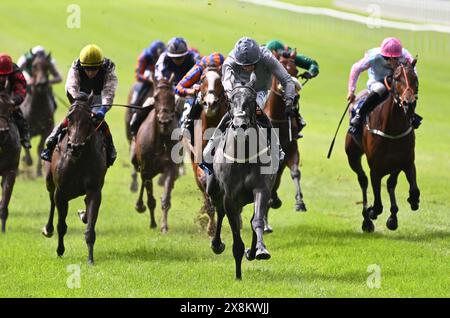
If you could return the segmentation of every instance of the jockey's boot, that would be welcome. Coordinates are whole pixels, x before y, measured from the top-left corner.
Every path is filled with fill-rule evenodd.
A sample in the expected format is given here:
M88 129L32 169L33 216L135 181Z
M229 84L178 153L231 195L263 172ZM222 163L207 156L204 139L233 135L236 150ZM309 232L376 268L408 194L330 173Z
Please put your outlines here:
M46 161L51 162L52 153L58 141L59 136L66 125L65 126L65 121L64 121L59 124L59 125L55 126L51 133L47 138L45 142L45 147L42 151L40 155L41 159Z
M230 122L231 118L230 113L226 112L219 124L216 128L212 136L203 151L203 161L198 166L210 175L213 174L213 159L215 151L214 151L220 141L220 138L224 133Z
M31 136L30 138L29 128L28 124L23 116L23 112L19 108L14 111L13 115L14 121L16 124L18 128L20 136L20 140L23 147L30 150L31 146L30 142Z
M353 134L357 134L361 127L363 118L373 110L383 99L384 98L374 91L369 94L357 113L354 117L350 122L350 126L351 126L350 132Z
M299 139L304 137L302 133L301 132L302 130L307 124L303 117L300 113L297 114L299 115L295 117L296 119L297 124L299 128L299 130L298 134L296 138Z
M130 134L134 137L135 137L138 131L140 126L145 119L148 115L151 109L151 107L144 107L146 108L142 108L142 110L136 110L136 111L133 115L130 121Z
M267 115L262 111L258 112L257 119L258 122L265 128L267 128L268 137L267 139L268 143L268 147L271 148L271 131L273 127ZM280 144L278 134L277 136L274 130L275 139L279 152L279 158L281 164L284 160L285 154ZM270 133L270 137L269 139L269 135Z
M414 112L410 117L411 125L414 129L416 129L420 126L423 119L424 118Z
M194 123L196 119L198 119L202 111L202 107L197 103L197 100L195 100L190 108L183 113L182 122L182 129L189 132L191 137L191 144L193 144L194 136Z
M105 135L105 142L107 158L107 167L108 167L112 166L116 159L117 155L116 149L114 145L112 135L108 128L108 132Z

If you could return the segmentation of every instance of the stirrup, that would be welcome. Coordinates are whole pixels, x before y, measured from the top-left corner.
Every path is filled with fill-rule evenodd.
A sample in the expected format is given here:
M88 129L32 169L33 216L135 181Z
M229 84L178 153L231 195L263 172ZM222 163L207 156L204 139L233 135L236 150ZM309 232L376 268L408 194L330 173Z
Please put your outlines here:
M213 165L204 161L202 161L199 165L200 168L209 175L212 175L213 173Z
M53 151L48 148L44 148L46 149L43 149L40 155L40 158L45 161L51 162L52 152Z

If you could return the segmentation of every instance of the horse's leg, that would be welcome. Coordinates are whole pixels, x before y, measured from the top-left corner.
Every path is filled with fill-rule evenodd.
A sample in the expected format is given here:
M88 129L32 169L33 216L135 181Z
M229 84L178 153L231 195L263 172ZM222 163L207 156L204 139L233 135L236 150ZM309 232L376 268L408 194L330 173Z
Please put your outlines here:
M282 202L279 197L277 193L277 191L279 187L281 182L281 179L285 166L284 162L283 164L279 169L277 173L276 179L273 187L272 190L270 205L271 208L276 209L280 208L282 206Z
M224 211L223 207L221 207L217 209L217 215L218 213L217 220L217 227L214 236L213 240L211 242L211 247L214 253L216 254L220 254L224 251L225 247L225 245L221 240L221 230L223 219L225 215L225 211Z
M137 172L135 168L133 166L133 170L131 175L132 181L130 187L130 191L133 192L137 192L138 188L137 176Z
M147 180L142 179L143 187L144 185L147 193L147 206L149 207L150 213L150 228L156 228L157 224L156 225L155 217L154 213L156 205L156 201L153 195L153 184L151 179L147 179Z
M391 205L390 210L391 214L387 221L386 225L388 229L392 230L396 230L398 226L397 216L398 208L395 195L395 190L397 183L397 179L400 172L401 171L394 171L389 177L387 181L387 187L390 198L390 201Z
M58 190L55 193L55 200L56 206L58 210L58 222L57 226L58 236L58 242L57 253L58 257L63 255L65 250L64 243L64 235L65 235L67 231L66 216L67 218L68 203L67 199L60 194Z
M370 174L371 178L371 182L374 196L374 201L373 206L368 209L370 218L373 220L377 219L378 215L382 214L383 208L381 198L381 180L382 176L380 176L373 170L371 170Z
M93 249L96 237L95 228L101 202L101 190L95 190L97 191L88 192L86 196L86 201L87 225L85 233L85 237L86 243L88 247L88 265L94 265Z
M25 154L22 159L24 163L28 166L32 166L33 163L32 158L30 152L31 151L27 148L25 148Z
M37 148L37 169L36 173L37 177L42 177L42 160L40 157L40 155L42 151L44 148L45 140L44 135L41 135L40 137L40 141Z
M416 168L414 163L410 163L412 164L404 171L410 186L409 191L409 196L407 200L410 205L412 210L414 211L418 210L419 206L420 198L420 191L417 184L416 175Z
M253 231L256 232L256 238L257 240L256 245L256 249L255 258L259 260L262 259L270 259L270 254L266 248L263 240L264 218L267 212L270 196L270 192L263 191L259 191L254 193L254 212L253 217L251 222Z
M303 195L301 189L300 181L301 179L301 172L299 168L299 154L298 147L296 146L292 156L289 157L287 163L290 169L290 174L296 188L296 193L295 197L296 201L296 211L300 211L305 212L307 211L306 206L303 200Z
M2 187L2 199L0 203L1 230L4 234L6 230L6 222L9 214L8 207L9 203L12 193L15 181L16 175L16 170L10 170L3 174L1 183Z
M257 236L256 232L253 227L253 221L255 217L255 214L253 214L251 220L250 219L250 223L252 230L252 240L251 247L245 250L245 255L247 259L247 260L251 261L255 259L256 253Z
M162 218L161 232L166 233L167 233L168 229L168 213L171 206L171 193L174 186L175 179L177 174L176 169L177 168L172 168L167 169L166 178L166 179L164 183L164 191L163 195L161 199L161 205L163 213Z
M210 237L214 236L217 229L217 227L215 219L215 209L209 197L206 192L206 190L203 191L204 201L204 209L208 217L208 219L207 232Z
M240 230L239 211L229 209L229 207L227 206L225 207L227 216L231 229L233 237L233 254L235 261L235 267L236 279L242 279L242 272L241 268L242 260L244 253L244 243L240 235Z
M361 163L361 159L363 152L357 144L353 140L351 136L347 134L345 148L347 156L348 162L351 168L357 175L359 184L362 192L363 202L363 209L362 214L364 219L362 224L362 228L364 232L374 232L374 225L370 217L369 212L367 198L368 178L364 171Z
M50 191L52 192L49 192L50 204L51 205L50 208L49 218L47 224L43 227L42 232L42 233L44 236L49 238L53 236L54 229L53 224L54 214L55 208L54 191Z
M146 207L143 202L143 193L145 186L145 181L141 174L141 186L139 194L138 199L135 205L135 210L140 213L141 213L145 212L146 208Z

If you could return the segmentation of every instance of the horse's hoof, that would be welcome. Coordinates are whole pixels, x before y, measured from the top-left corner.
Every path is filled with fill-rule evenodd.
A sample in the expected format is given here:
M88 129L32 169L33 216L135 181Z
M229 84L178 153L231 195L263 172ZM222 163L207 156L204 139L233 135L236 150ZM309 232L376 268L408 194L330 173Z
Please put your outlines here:
M142 203L140 204L139 202L137 205L136 203L135 210L139 213L144 213L146 210L146 206Z
M264 232L265 234L269 234L273 232L273 230L271 226L269 225L265 225L264 228Z
M42 230L42 233L45 237L49 238L53 236L53 229L50 231L48 231L46 226L44 226Z
M219 242L221 243L217 246L215 246L212 242L211 244L211 248L215 254L219 255L220 254L225 250L225 244L223 242Z
M88 259L87 263L89 267L90 266L93 266L94 264L94 260L92 259Z
M154 229L158 226L157 225L155 222L151 222L150 224L150 228L153 229Z
M33 162L31 158L27 158L26 156L22 158L23 162L28 166L32 166Z
M367 211L368 215L369 215L370 219L375 220L376 220L379 214L380 214L382 213L377 213L373 207L369 207Z
M161 233L163 234L167 234L168 230L168 227L161 227Z
M277 209L281 207L282 206L282 202L277 196L276 198L272 198L270 203L270 207L273 209Z
M81 221L85 224L87 224L87 215L85 210L78 210L78 215Z
M367 233L371 233L374 232L374 227L375 229L373 222L370 220L366 221L363 221L362 226L362 228L363 232Z
M60 257L62 257L65 251L65 248L64 247L60 248L58 246L57 251L57 255Z
M130 191L134 193L138 191L138 184L134 182L132 183L131 183L130 187Z
M251 253L251 249L249 248L248 247L245 251L245 256L248 261L252 261L256 258L255 257L254 253Z
M39 171L36 173L37 177L42 177L43 175L41 171Z
M419 206L419 202L416 202L409 198L407 200L410 205L411 209L412 210L414 211L418 210Z
M306 206L302 201L301 203L297 203L296 206L296 211L299 212L306 212L307 210Z
M398 223L397 218L389 217L387 221L386 225L388 229L393 231L397 229L398 227Z
M267 249L263 248L259 248L261 249L257 249L255 257L258 260L267 260L271 258L271 256Z

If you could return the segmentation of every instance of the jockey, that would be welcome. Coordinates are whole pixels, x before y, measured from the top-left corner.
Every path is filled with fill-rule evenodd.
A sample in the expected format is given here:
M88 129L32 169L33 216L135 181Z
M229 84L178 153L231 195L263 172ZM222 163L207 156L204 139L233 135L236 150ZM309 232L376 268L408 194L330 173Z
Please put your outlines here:
M135 73L136 75L136 79L138 83L135 88L131 102L132 105L142 105L142 99L148 92L151 86L152 80L152 75L155 70L155 65L159 57L166 48L164 43L160 40L156 40L150 44L150 46L143 50L139 56Z
M360 74L365 70L369 70L369 79L367 83L369 94L356 115L350 122L350 132L356 134L360 127L363 119L368 114L380 103L388 96L388 91L384 83L384 77L392 75L399 62L406 61L412 63L413 59L411 55L402 45L399 39L391 37L384 39L379 48L375 48L368 50L363 58L352 66L349 78L347 100L352 103L355 98L355 93L357 81ZM414 113L411 119L411 123L414 128L418 128L421 123L422 117Z
M51 58L51 54L47 54L45 48L39 45L34 47L29 51L23 54L19 59L17 65L21 69L28 84L27 88L31 89L32 84L33 86L32 68L32 64L35 56L40 55L47 56L50 60L50 66L49 71L53 78L49 80L49 94L54 106L54 110L56 111L57 105L52 89L52 84L57 84L62 82L62 78L61 74L57 68L55 59Z
M160 55L155 67L155 79L158 81L164 78L169 79L173 73L173 79L172 83L175 88L178 83L182 78L195 64L195 60L194 53L188 50L187 42L183 38L175 37L170 40L167 47L167 50ZM144 102L146 107L142 110L137 111L132 117L130 124L130 131L132 136L136 135L141 124L153 107L151 106L147 107ZM177 95L175 95L176 109L177 113L181 114L183 109L185 100Z
M294 101L296 97L295 84L291 77L286 70L267 48L258 45L256 41L247 37L242 37L236 44L234 48L224 62L222 69L222 81L225 91L229 97L234 87L250 81L251 72L256 74L256 82L253 87L257 93L256 100L257 106L262 110L266 102L271 84L272 75L274 75L280 82L284 89L283 97L285 101L287 114L292 115L295 111ZM222 119L208 143L203 152L204 158L210 158L213 151L229 124L231 117L228 111ZM271 122L263 111L258 112L258 121L266 128L272 128ZM212 171L212 164L204 161L201 166L207 170ZM280 153L280 161L283 160L284 154L277 139Z
M220 70L224 61L224 56L218 52L214 52L209 55L203 57L200 61L195 64L176 86L175 91L176 94L182 97L191 96L195 96L198 92L200 88L200 79L203 72L207 67L213 67ZM193 120L197 118L201 112L202 109L199 104L196 98L191 105L189 102L185 103L185 110L182 119L183 127L189 130L192 128Z
M302 78L309 79L316 77L319 73L319 66L317 62L313 59L305 55L297 54L294 60L297 67L307 70L300 75ZM276 40L271 40L266 44L266 48L270 50L274 56L278 59L284 54L290 54L293 50L289 47L284 45L280 41ZM302 138L303 136L300 132L307 124L299 112L298 116L294 117L297 119L299 130L298 138Z
M28 125L19 106L24 101L26 94L26 86L27 86L25 78L22 72L17 65L13 63L11 57L4 53L0 53L0 92L6 92L10 97L12 104L16 106L12 115L14 121L18 128L22 146L27 149L31 148L29 130Z
M100 131L104 134L107 154L107 167L111 166L114 162L116 158L116 152L110 130L104 118L107 111L111 108L118 82L115 72L115 64L110 60L104 57L100 48L93 44L85 46L81 51L79 58L74 61L68 73L66 84L66 91L70 104L74 102L76 96L81 92L89 94L93 92L94 95L93 104L103 104L92 109L94 121L101 122ZM59 137L62 131L68 124L67 117L51 132L46 141L46 147L41 154L41 158L47 161L51 161L52 152L56 145Z

